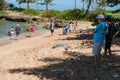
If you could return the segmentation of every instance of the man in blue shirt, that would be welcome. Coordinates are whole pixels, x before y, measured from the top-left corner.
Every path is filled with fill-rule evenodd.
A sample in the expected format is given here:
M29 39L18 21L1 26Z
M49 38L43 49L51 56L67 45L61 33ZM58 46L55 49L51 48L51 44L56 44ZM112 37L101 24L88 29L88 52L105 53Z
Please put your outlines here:
M107 27L107 23L106 25L104 18L105 19L104 15L102 14L98 15L96 18L98 19L98 23L99 23L94 30L94 41L93 52L95 59L95 64L98 64L99 63L101 58L101 53L100 55L102 47L104 42L105 36L108 31Z

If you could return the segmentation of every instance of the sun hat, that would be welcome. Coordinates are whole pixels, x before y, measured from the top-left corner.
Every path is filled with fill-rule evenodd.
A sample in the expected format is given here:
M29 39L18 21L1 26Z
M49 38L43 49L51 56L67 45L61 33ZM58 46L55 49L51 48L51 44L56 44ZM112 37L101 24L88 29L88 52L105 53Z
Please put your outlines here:
M95 18L100 19L105 19L105 16L102 14L99 15Z

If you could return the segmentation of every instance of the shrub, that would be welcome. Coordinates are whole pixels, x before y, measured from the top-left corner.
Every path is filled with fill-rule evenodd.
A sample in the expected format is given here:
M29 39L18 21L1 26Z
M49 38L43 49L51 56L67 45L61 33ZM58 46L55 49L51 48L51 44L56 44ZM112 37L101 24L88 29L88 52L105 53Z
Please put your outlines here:
M0 11L0 14L6 14L6 11Z
M62 19L62 12L61 12L57 10L46 10L48 11L44 11L42 17L53 18L57 18Z
M26 9L28 10L24 11L25 14L30 15L39 15L41 13L39 11L32 9Z
M8 7L8 5L5 0L1 0L0 3L0 10L6 10Z
M77 20L75 19L79 20L83 18L84 11L82 11L79 9L76 9L72 10L67 10L63 11L63 19L68 20Z

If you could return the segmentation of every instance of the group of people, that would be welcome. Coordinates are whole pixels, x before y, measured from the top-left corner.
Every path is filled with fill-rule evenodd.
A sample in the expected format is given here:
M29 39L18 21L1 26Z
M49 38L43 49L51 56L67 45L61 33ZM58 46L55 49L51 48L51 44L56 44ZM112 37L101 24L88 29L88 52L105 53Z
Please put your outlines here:
M63 27L62 32L63 32L63 35L66 35L68 32L71 33L73 29L73 23L72 22L69 22L69 24L67 24ZM55 29L55 25L53 21L51 21L51 23L50 23L50 31L51 31L51 36L53 36L54 30ZM77 26L77 23L76 23L76 26ZM76 21L77 22L77 21Z
M20 36L21 31L21 27L18 23L16 26L16 27L11 26L10 30L9 30L7 35L11 37L10 39L14 39L15 34L16 35L16 39L18 39L19 34ZM34 35L35 27L34 25L31 25L29 31L30 33L31 31L31 36L33 36Z
M94 41L93 52L92 52L94 55L95 60L95 64L99 64L101 59L101 51L103 46L104 51L104 55L107 56L108 56L107 51L111 57L111 46L113 35L114 35L116 31L115 32L115 27L113 23L112 23L110 18L106 18L106 20L104 14L101 14L96 17L98 20L98 24L94 30Z
M15 28L12 26L11 27L9 33L8 31L8 36L11 36L11 39L13 39L13 37L16 33L16 37L17 39L21 31L21 28L19 24L17 24Z
M63 27L63 33L65 36L68 32L68 30L70 34L71 33L73 29L73 26L72 22L69 22L69 24Z

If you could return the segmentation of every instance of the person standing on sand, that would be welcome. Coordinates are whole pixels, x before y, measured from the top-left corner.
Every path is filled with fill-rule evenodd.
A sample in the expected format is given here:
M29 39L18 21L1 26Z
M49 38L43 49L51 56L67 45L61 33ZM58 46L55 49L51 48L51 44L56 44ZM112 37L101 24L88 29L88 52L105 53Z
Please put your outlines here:
M51 36L53 36L55 25L53 21L51 21L50 26Z
M35 26L34 25L30 26L31 37L32 36L34 35L35 27Z
M98 15L96 18L98 19L98 23L99 23L94 30L94 41L93 39L94 43L93 49L92 53L94 54L95 61L95 64L98 64L100 62L101 58L101 51L104 41L106 33L108 32L107 25L104 19L105 19L104 15L102 14Z
M72 32L73 26L72 22L70 22L69 25L69 33L71 33Z
M17 26L15 27L16 35L17 39L18 37L18 36L20 33L21 29L19 24L17 24Z
M12 40L15 34L15 30L13 26L11 26L10 30L11 38Z
M76 19L75 24L74 30L77 30L78 25L78 21Z
M105 44L105 48L104 52L105 56L107 56L107 52L108 50L110 57L111 55L111 46L113 37L116 32L116 30L114 24L112 23L110 18L106 18L106 22L108 26L108 33L106 35Z

